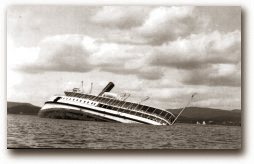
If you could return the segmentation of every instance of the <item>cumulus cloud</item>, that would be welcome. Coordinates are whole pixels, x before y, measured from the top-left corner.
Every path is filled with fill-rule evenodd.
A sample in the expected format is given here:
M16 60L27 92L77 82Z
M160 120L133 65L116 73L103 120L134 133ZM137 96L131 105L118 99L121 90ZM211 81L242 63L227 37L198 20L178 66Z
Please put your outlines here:
M135 76L139 77L141 79L147 79L151 80L160 79L163 75L162 69L156 66L150 66L146 63L148 55L140 53L140 49L133 49L134 46L111 43L101 43L90 37L85 36L81 35L55 35L57 36L48 37L44 38L41 42L39 47L39 51L37 57L33 63L21 63L21 65L15 66L18 70L29 73L35 73L55 71L66 72L87 72L95 70L99 70L103 72L110 72L116 74Z
M206 16L199 14L199 11L195 7L185 6L181 7L177 6L169 7L142 7L138 6L124 7L107 6L102 9L98 11L91 19L93 23L107 28L111 28L111 31L106 31L109 35L105 36L103 40L105 42L110 42L134 44L160 45L168 41L172 41L178 38L182 38L187 36L193 33L196 33L204 30L210 20Z
M149 56L150 58L149 51L144 51L144 47L140 48L142 47L137 48L129 45L116 44L110 43L104 43L99 45L98 51L97 51L92 55L91 60L96 67L97 68L101 71L115 73L115 74L130 75L139 77L141 79L147 79L151 80L160 79L163 75L162 68L161 68L157 66L152 66L147 63Z
M137 31L141 36L147 39L150 43L155 44L161 44L167 41L171 41L176 39L180 37L184 37L189 35L192 33L200 32L200 30L204 28L207 23L206 20L195 11L195 8L191 7L187 6L189 7L162 7L156 8L152 11L150 12L149 16L146 20L143 25L138 28Z
M33 85L33 91L39 91L43 88L48 90L48 80L51 80L52 90L48 96L62 90L62 88L67 86L62 79L68 79L67 83L72 84L76 81L87 79L97 85L93 91L99 93L108 81L113 81L117 85L114 89L117 93L131 91L131 98L136 102L141 97L148 96L152 97L152 101L146 101L149 105L167 108L173 108L183 105L193 92L199 92L199 97L193 101L193 106L220 107L240 107L241 101L241 58L241 36L239 20L232 23L233 16L239 15L240 9L225 7L232 12L223 12L223 9L218 10L214 8L208 11L202 7L176 6L151 6L147 7L139 6L74 7L61 7L57 6L53 7L15 7L8 11L8 42L7 46L8 68L8 83L13 97L18 99L27 95L27 100L33 98L33 93L29 93L31 84L41 82L40 87ZM223 18L219 17L221 13L226 14ZM15 42L10 42L9 38L13 38ZM31 83L26 81L31 77ZM55 83L62 84L55 87ZM14 93L21 91L19 95ZM230 28L232 24L237 24ZM50 92L45 92L44 96Z
M7 38L7 54L8 52L7 59L7 64L9 68L14 68L21 65L31 64L34 63L39 53L39 47L17 47L17 46L14 42L12 38L8 37L10 38Z
M190 69L200 67L204 66L202 65L221 63L238 63L241 59L241 34L238 30L232 32L224 33L216 31L209 33L194 34L186 38L177 40L163 45L155 48L153 52L154 56L151 60L151 64L156 65L163 65L169 67L175 67L183 69Z
M8 25L7 31L8 35L12 36L16 45L21 46L32 47L37 46L40 41L44 38L48 36L60 35L71 34L85 34L89 33L91 35L98 32L95 26L90 23L88 23L88 19L97 11L97 7L86 6L80 5L12 5L7 7L7 27Z
M239 86L241 83L241 68L240 64L241 60L241 34L238 30L233 32L225 33L216 31L208 34L204 33L192 35L184 39L179 39L175 41L161 46L154 49L153 53L154 55L149 59L150 65L162 66L170 68L175 68L179 69L182 74L182 82L189 85L222 85Z
M31 65L29 64L23 65L20 69L27 72L59 71L72 72L84 72L96 70L118 74L129 75L134 75L142 79L155 80L162 79L165 73L174 69L181 69L185 70L181 81L186 84L205 85L228 85L235 86L240 85L240 67L235 65L241 60L240 49L240 32L236 31L228 33L221 33L216 31L208 34L204 33L192 35L184 39L179 39L160 46L139 46L111 43L102 43L93 38L82 35L59 35L45 38L40 44L40 50L37 62ZM233 72L223 75L213 72L222 72L226 69L231 69Z
M91 21L94 23L105 26L107 28L113 28L128 29L133 27L140 26L143 22L146 17L146 16L150 10L150 7L136 6L105 6L100 9L95 15L91 17Z
M134 75L141 79L152 80L157 80L162 78L163 76L163 74L162 69L158 68L158 67L140 66L139 67L141 68L126 68L125 65L114 66L110 65L101 65L100 68L101 71L109 72L117 74L126 75Z
M82 43L83 39L83 37L79 36L72 36L66 35L62 36L46 37L40 44L40 49L39 54L35 62L31 64L27 64L19 67L16 69L22 70L20 71L35 73L47 71L54 71L77 72L84 72L89 71L93 68L92 67L88 61L89 56L89 52L86 48Z

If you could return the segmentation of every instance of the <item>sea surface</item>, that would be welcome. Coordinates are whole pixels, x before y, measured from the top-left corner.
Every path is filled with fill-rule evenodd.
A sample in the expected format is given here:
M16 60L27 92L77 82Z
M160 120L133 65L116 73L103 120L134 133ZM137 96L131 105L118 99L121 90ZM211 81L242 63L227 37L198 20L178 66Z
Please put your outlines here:
M8 114L7 119L7 148L74 148L97 149L241 149L241 126L207 125L181 124L176 124L172 126L160 126L137 124L130 124L101 122L57 119L41 118L37 116Z

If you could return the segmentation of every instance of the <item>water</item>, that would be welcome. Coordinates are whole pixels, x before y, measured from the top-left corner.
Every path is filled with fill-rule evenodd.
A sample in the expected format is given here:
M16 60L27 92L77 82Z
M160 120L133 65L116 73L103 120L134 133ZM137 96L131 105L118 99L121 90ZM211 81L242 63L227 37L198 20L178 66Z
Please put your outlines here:
M7 118L7 148L75 148L98 149L241 149L241 126L194 125L190 124L176 124L172 126L158 126L138 124L124 124L120 123L98 122L87 121L69 120L58 119L40 118L36 116L22 115L8 115Z

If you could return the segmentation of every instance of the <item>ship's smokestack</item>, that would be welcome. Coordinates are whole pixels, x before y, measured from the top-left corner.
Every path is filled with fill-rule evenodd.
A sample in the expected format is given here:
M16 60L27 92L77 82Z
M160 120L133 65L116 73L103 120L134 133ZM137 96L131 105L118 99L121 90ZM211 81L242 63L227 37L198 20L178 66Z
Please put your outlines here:
M104 92L110 92L114 86L114 83L113 82L109 82L106 87L102 90L98 96L102 96Z

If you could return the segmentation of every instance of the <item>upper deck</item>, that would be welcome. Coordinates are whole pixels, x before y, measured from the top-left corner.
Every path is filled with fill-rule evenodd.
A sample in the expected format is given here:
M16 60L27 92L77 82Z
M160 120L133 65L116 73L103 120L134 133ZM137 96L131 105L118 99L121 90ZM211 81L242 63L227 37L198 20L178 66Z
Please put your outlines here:
M155 115L162 118L166 120L171 120L175 118L175 117L172 113L165 110L152 107L136 103L125 101L118 100L118 99L92 95L83 93L79 93L70 91L65 91L65 95L70 97L74 97L86 99L100 103L99 105L100 105L104 108L110 109L112 110L123 111L124 112L128 111L136 113L139 112Z

